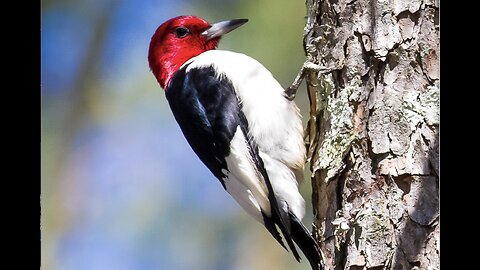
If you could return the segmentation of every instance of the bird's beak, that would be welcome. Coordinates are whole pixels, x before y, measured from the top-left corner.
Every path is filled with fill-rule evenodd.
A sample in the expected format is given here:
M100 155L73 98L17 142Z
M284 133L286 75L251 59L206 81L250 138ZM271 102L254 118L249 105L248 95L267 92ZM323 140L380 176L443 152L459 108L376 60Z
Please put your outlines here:
M248 19L234 19L232 20L222 21L211 25L208 29L201 33L201 35L206 36L208 41L209 40L218 37L219 37L237 28L247 22L248 22Z

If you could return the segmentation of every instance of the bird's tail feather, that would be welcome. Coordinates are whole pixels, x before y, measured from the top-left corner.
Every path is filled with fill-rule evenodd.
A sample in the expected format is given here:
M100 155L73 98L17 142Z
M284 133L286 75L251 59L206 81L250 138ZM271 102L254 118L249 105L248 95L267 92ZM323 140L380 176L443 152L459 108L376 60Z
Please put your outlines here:
M312 236L309 231L297 217L289 210L289 215L291 226L291 236L294 241L302 251L307 258L313 270L324 270L325 266L322 257L320 247Z
M285 245L282 240L282 238L275 225L274 221L270 218L268 217L262 212L263 217L264 221L264 225L266 228L278 242L284 248L288 251L287 247Z
M300 263L301 258L296 249L295 244L297 245L306 257L310 264L313 270L324 270L325 268L321 251L317 243L309 231L297 217L289 209L287 214L280 220L275 214L274 219L264 216L264 223L266 228L283 247L288 251L287 248L282 240L282 238L275 225L280 229L286 241L296 260Z

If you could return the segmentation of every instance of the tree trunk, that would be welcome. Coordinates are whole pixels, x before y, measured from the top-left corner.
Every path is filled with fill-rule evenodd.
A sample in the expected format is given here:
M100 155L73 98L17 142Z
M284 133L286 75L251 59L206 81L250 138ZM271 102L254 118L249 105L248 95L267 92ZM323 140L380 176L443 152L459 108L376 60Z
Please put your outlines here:
M310 165L312 173L314 220L313 234L321 245L328 269L439 269L439 100L439 2L434 0L307 0L307 19L304 43L307 60L304 67L311 108L309 123L307 129Z

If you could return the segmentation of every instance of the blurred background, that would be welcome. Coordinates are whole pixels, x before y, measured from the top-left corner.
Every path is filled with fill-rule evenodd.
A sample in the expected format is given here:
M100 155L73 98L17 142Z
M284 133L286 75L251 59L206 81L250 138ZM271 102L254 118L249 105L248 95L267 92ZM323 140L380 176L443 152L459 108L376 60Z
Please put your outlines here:
M223 270L258 269L310 269L306 258L300 264L276 242L263 226L248 216L223 189L220 184L203 165L187 144L170 111L163 92L148 69L147 54L151 36L161 23L172 17L189 14L200 16L211 22L236 18L248 18L249 22L225 37L218 48L245 53L262 62L286 88L292 82L304 60L302 45L305 10L304 1L278 0L246 1L224 0L197 1L171 0L83 0L43 0L42 6L41 39L42 80L41 195L41 269L81 270L100 269L132 270L165 269L206 269ZM300 188L308 206L304 222L310 230L312 221L310 176L307 171L305 184ZM303 84L295 100L302 110L305 124L308 116L308 101Z

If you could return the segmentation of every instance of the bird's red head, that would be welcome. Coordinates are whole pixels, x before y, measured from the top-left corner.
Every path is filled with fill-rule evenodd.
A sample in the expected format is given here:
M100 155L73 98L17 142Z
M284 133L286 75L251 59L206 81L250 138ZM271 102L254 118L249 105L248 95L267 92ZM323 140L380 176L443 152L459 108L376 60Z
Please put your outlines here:
M209 50L215 49L222 35L227 33L238 27L248 21L247 19L241 19L224 21L214 24L210 24L206 21L198 17L192 16L180 16L168 20L158 27L151 39L148 56L149 66L161 87L165 89L176 71L189 59Z

